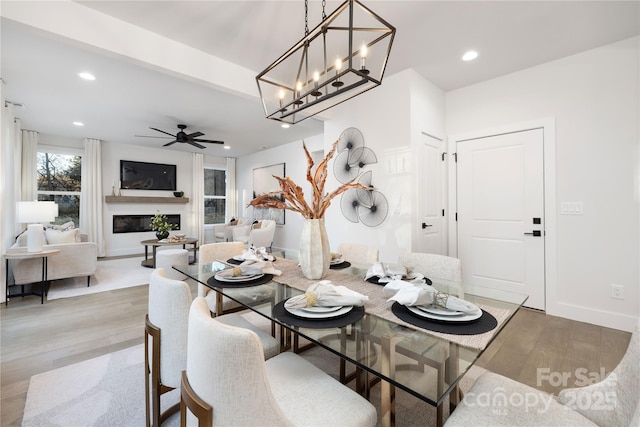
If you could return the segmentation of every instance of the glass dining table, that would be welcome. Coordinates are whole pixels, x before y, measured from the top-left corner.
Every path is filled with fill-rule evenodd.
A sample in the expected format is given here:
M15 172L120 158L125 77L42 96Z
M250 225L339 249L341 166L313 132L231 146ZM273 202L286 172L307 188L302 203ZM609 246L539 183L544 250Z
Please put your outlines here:
M356 366L349 378L355 381L355 389L369 399L371 386L380 381L380 413L382 426L395 426L395 393L398 388L436 407L436 426L443 425L445 398L449 396L450 411L454 409L462 396L457 384L528 298L524 295L464 284L464 299L482 309L480 318L466 318L460 315L458 320L437 315L429 315L389 301L382 293L383 285L376 283L376 279L363 280L368 266L337 265L321 280L330 280L333 285L341 285L368 296L370 300L362 307L345 307L338 311L325 314L296 315L284 307L286 300L296 295L304 294L308 287L319 281L305 279L297 262L297 253L289 251L274 251L275 260L272 266L281 274L277 275L268 274L245 282L223 281L218 273L239 262L231 259L196 265L173 266L174 269L203 285L217 292L218 308L222 307L223 296L268 319L279 337L282 351L291 349L293 341L302 338L331 352ZM455 294L457 288L444 281L430 277L431 285L441 292ZM251 292L259 287L261 291Z

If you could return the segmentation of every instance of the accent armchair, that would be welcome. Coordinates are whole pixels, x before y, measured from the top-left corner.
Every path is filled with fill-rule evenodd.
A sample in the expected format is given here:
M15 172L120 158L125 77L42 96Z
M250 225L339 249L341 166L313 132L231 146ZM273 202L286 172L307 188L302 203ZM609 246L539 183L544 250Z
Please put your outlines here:
M272 246L276 228L276 224L274 220L262 220L249 226L236 227L233 231L233 241L242 242L250 246L259 247L271 248Z

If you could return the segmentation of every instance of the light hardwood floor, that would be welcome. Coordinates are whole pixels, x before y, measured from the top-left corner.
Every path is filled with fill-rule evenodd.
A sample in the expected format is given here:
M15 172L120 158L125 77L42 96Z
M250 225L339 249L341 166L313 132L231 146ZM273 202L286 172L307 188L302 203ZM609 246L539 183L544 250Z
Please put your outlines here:
M0 404L0 421L2 426L20 426L30 377L36 374L123 349L143 342L144 317L147 312L147 285L72 298L48 301L41 305L39 297L16 298L0 308L0 337L1 351L0 374L1 397ZM546 315L538 311L522 309L511 321L478 361L477 365L546 391L555 393L564 387L554 386L548 381L537 382L537 368L548 369L550 373L570 373L568 386L574 385L576 369L599 373L602 368L608 373L616 366L626 349L630 337L629 333Z

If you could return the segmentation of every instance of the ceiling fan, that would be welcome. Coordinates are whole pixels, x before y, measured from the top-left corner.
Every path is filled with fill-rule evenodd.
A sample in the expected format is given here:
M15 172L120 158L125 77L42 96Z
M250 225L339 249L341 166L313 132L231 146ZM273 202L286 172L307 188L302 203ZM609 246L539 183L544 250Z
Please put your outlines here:
M178 124L177 127L181 130L176 134L174 135L170 133L156 128L150 127L150 129L169 135L176 139L163 145L165 146L169 146L177 142L180 143L187 143L201 149L206 147L197 142L220 144L224 144L224 142L222 141L203 139L199 139L198 137L205 135L200 132L195 132L188 134L183 131L188 127L183 124ZM137 135L135 136L148 137L148 136Z

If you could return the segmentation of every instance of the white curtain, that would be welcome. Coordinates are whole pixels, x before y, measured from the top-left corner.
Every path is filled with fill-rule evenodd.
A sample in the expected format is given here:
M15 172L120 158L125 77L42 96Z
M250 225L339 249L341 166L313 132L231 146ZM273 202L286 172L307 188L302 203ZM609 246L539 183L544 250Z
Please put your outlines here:
M32 201L37 200L37 155L39 136L39 132L27 130L22 130L22 141L21 178L21 200L28 201Z
M20 120L15 118L14 104L5 101L4 94L4 83L0 78L0 105L2 109L0 128L0 196L4 209L0 209L0 254L4 254L9 247L14 243L16 235L20 232L16 214L16 202L20 200L20 193L19 186L15 185L20 177L20 159L21 155L20 146ZM4 302L6 298L5 292L6 274L6 264L3 260L0 264L0 280L2 284L0 292L0 302Z
M80 213L80 222L79 227L83 233L87 234L88 240L97 244L98 257L104 257L106 252L103 228L103 208L102 197L103 199L102 180L101 141L97 139L86 138L83 140L84 146L84 153L82 159L81 182Z
M193 230L193 234L201 244L205 244L204 233L204 155L201 153L193 153L192 162L192 186L193 190L192 199L193 213L192 218Z
M232 218L238 218L238 197L236 185L236 158L226 158L226 203L225 222L229 221Z

